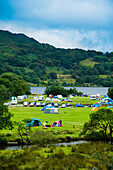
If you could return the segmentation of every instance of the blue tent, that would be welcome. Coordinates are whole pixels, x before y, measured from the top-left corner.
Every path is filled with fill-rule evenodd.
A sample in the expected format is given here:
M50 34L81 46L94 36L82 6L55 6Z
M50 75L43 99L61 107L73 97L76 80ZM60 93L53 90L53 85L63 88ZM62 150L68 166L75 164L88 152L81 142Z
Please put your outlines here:
M106 98L103 100L109 101L107 102L112 102L112 99L110 98Z
M41 126L42 126L42 122L41 124L40 119L34 118L32 118L30 123L28 123L27 122L26 127L28 127Z
M113 108L113 106L107 106L107 108Z
M84 105L78 104L76 104L75 107L84 107Z
M100 107L100 105L98 104L94 104L93 107L101 108Z
M51 105L52 106L47 106L49 105L45 106L41 109L41 111L45 111L46 108L55 108L55 107Z
M58 99L58 96L54 96L53 99Z

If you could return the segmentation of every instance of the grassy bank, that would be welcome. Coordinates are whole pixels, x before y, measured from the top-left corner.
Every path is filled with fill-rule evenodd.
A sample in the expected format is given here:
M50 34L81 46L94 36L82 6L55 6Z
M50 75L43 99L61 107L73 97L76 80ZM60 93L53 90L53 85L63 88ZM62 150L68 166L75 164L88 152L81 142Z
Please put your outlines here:
M19 170L26 169L41 169L41 170L45 169L49 170L52 169L56 170L65 169L69 169L73 170L78 169L101 169L105 170L113 168L113 145L106 144L100 143L92 143L88 142L90 143L78 144L74 146L69 146L71 145L64 147L63 145L58 147L54 146L50 146L42 148L43 147L36 147L26 148L22 150L11 150L1 151L0 154L0 169L15 169Z

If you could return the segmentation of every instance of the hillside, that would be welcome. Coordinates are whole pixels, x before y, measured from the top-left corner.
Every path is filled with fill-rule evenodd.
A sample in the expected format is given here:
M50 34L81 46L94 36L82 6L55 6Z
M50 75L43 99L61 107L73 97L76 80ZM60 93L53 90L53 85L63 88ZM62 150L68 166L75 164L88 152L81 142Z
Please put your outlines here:
M23 34L14 34L10 32L6 31L0 30L0 74L7 72L12 72L22 76L26 82L37 84L39 86L44 86L54 84L59 84L65 86L105 86L109 87L113 86L113 53L107 53L99 52L92 50L87 51L80 49L64 49L56 48L48 44L42 44L32 38L30 38Z

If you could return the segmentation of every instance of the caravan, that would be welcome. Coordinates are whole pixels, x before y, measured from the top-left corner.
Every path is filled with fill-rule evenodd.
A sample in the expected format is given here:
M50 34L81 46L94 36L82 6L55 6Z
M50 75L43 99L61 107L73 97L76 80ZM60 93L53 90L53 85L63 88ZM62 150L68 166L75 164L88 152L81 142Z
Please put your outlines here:
M17 103L17 97L12 97L11 105L17 105L18 101Z
M38 101L44 101L44 96L39 96L38 99Z
M99 96L100 98L99 94L95 94L97 95L90 95L90 100L99 100Z

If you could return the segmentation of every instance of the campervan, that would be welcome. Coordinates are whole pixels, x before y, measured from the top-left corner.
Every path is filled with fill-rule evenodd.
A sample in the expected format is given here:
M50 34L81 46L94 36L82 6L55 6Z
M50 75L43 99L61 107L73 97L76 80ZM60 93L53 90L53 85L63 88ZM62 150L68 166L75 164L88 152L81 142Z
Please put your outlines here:
M99 95L90 95L90 100L99 100Z
M18 101L17 103L17 97L12 97L11 105L17 105Z
M17 96L17 99L20 100L24 100L24 96Z
M41 101L43 101L44 100L44 96L39 96L38 100Z

